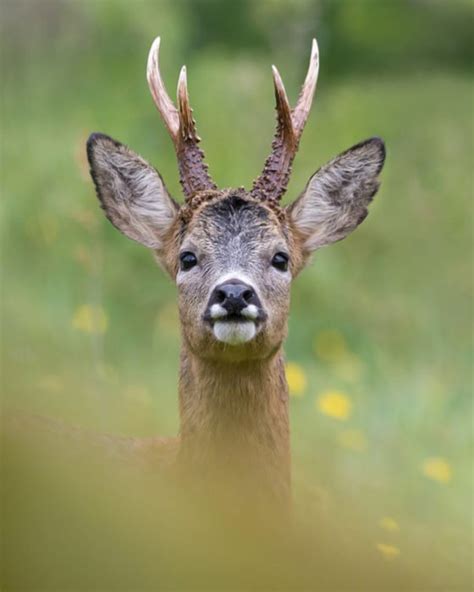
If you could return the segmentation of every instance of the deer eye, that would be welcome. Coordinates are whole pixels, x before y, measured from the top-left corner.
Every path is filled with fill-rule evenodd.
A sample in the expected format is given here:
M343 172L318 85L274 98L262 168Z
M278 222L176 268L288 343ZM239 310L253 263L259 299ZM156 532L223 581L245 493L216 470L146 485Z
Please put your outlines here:
M184 251L186 252L181 253L179 257L180 263L180 270L185 271L189 270L194 267L197 263L197 258L194 253L193 253L189 251Z
M274 256L271 262L272 266L281 271L286 271L288 270L289 258L287 254L283 252L279 252L274 255Z

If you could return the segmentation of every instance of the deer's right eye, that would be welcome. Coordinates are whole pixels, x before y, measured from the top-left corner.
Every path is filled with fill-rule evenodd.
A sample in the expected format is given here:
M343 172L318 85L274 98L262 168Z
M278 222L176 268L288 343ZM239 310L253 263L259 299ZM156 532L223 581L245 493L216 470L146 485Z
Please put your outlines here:
M180 262L180 270L185 271L189 270L194 267L197 263L197 258L194 253L187 251L182 253L181 253L179 258Z

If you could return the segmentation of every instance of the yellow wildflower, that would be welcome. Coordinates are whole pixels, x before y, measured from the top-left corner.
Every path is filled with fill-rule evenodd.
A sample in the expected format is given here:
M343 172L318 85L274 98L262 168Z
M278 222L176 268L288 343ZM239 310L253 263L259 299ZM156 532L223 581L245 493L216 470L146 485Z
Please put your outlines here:
M398 524L396 520L391 517L386 516L382 518L381 518L379 522L379 526L383 529L389 532L398 532L400 529Z
M393 559L398 556L400 555L400 549L394 545L381 543L377 543L376 547L379 552L387 559Z
M366 450L368 445L367 439L365 435L361 430L353 429L348 429L350 430L345 430L339 433L337 437L338 443L343 447L353 450L357 452L362 452Z
M347 353L347 345L343 335L338 330L325 330L318 334L314 342L314 351L318 357L325 361L332 362L341 360Z
M73 316L72 325L76 330L89 334L103 334L106 332L108 325L108 319L106 313L101 307L89 305L82 305L77 308Z
M450 465L444 458L438 457L433 457L431 458L427 458L422 464L421 468L423 473L426 477L444 484L448 483L452 477L452 470Z
M338 420L345 421L350 417L352 410L352 403L347 395L340 391L333 390L329 390L322 393L316 400L316 406L319 411L324 414Z
M296 397L301 397L303 396L307 386L307 381L305 373L301 366L293 362L288 362L285 368L286 374L289 390L290 395Z

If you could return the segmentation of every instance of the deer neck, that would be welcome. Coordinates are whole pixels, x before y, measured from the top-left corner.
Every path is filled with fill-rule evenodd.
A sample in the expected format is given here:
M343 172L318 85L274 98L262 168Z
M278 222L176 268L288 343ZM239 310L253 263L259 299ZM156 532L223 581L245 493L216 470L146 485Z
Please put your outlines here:
M288 393L281 350L267 359L236 364L220 363L202 359L191 352L184 346L181 358L180 387L181 442L179 454L179 461L201 475L212 474L214 470L216 479L248 484L255 491L279 497L289 497L290 475Z

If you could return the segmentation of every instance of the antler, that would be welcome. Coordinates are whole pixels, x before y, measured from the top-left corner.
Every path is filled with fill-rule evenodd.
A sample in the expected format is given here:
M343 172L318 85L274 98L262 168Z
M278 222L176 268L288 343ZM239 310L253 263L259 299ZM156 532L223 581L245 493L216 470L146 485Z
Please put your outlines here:
M178 110L174 105L166 91L160 72L159 61L160 37L156 37L152 45L149 54L147 66L147 78L152 97L174 143L178 161L180 180L186 199L190 199L197 191L217 189L208 172L208 167L204 160L204 154L198 145L200 139L197 134L188 95L187 85L186 66L182 67L178 80L177 97Z
M307 75L294 109L292 110L280 75L276 67L272 66L276 102L277 120L277 127L274 139L272 143L272 151L265 163L262 173L254 182L250 194L256 198L262 200L276 201L280 200L286 190L290 175L292 162L296 154L301 136L308 117L316 86L319 68L319 57L317 41L313 38L311 54Z

